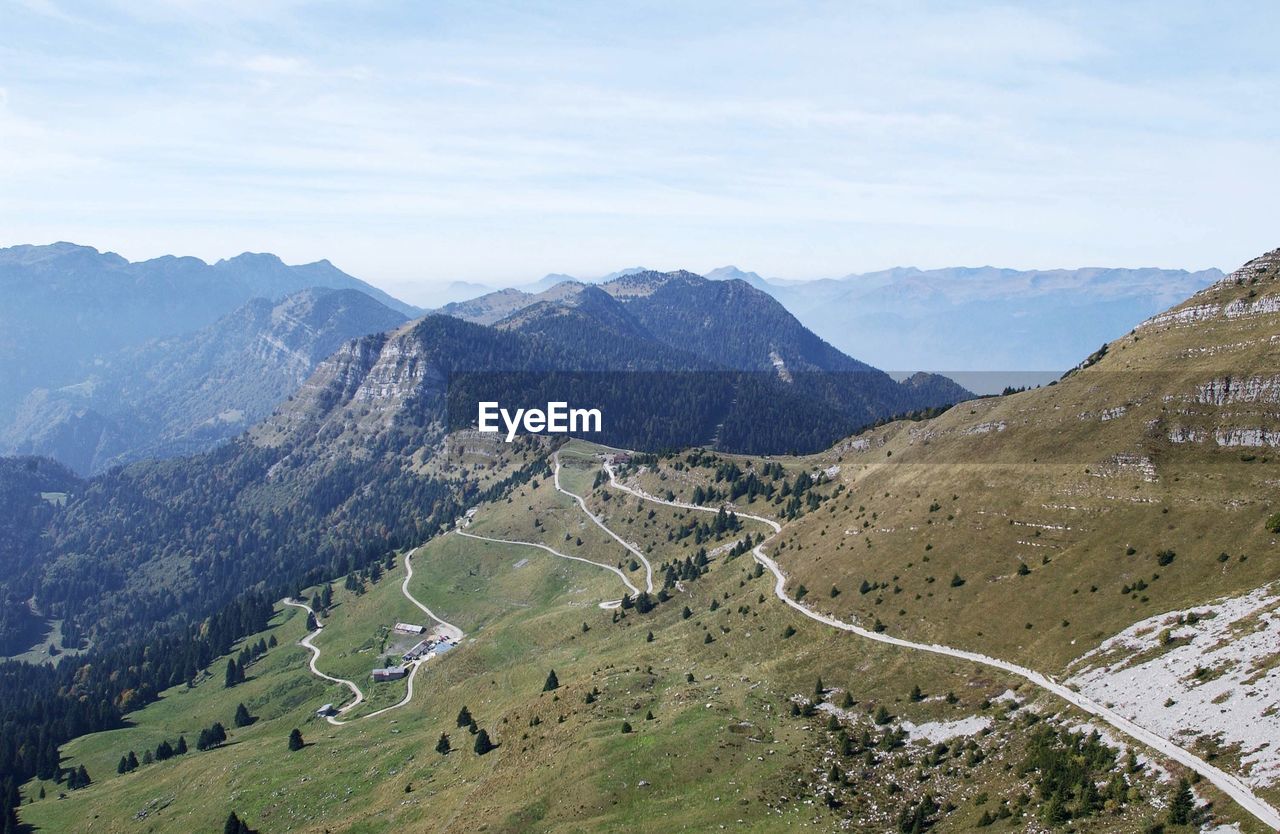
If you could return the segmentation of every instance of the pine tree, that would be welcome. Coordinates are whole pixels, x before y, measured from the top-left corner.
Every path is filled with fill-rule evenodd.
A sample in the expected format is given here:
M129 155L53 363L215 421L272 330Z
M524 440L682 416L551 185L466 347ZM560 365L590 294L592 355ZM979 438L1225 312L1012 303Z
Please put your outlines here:
M235 711L234 722L237 727L246 727L250 725L254 722L254 718L249 713L246 707L243 703L239 703Z
M231 812L226 820L224 824L224 834L239 834L243 829L244 824L240 819L235 812Z
M126 773L128 769L128 765L127 758L122 755L117 767L117 773L122 774Z
M127 762L127 770L132 771L137 769L140 764L134 751L130 751L127 757L126 764Z
M187 742L185 740L185 736L180 736L175 749L175 755L182 755L188 752Z
M272 634L269 639L267 644L268 648L274 648L278 646L278 641L276 635Z
M172 745L167 740L163 740L157 747L155 755L156 760L160 761L164 761L173 757L174 753Z
M479 755L484 755L491 751L495 746L492 742L486 730L480 728L476 735L474 745L474 752Z
M624 734L628 734L633 732L633 729L629 722L624 721L621 728L621 732Z
M292 753L303 749L305 745L302 735L298 729L294 728L291 732L288 739L288 748Z
M1194 797L1187 779L1181 778L1169 806L1168 820L1171 825L1186 825L1191 823L1194 810Z
M473 718L468 708L464 705L457 716L456 723L458 727L466 727L474 723Z
M815 696L822 699L824 692L824 687L823 682L820 676L816 680L814 691Z
M234 659L229 659L225 670L224 683L224 688L232 688L239 682L239 673Z
M560 685L558 679L554 670L551 670L547 677L542 690L544 692L549 692L559 688Z
M442 755L447 755L451 750L451 746L448 734L442 733L436 745L436 752Z

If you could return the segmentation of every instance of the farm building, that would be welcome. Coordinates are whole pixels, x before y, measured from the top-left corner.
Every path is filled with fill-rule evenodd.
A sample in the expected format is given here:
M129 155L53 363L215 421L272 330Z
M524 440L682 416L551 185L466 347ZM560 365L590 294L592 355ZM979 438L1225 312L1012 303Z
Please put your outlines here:
M372 670L372 677L374 681L383 682L403 678L407 672L406 667L402 666L394 666L392 667L380 668Z
M397 623L393 629L396 633L419 635L426 631L426 626L406 623Z

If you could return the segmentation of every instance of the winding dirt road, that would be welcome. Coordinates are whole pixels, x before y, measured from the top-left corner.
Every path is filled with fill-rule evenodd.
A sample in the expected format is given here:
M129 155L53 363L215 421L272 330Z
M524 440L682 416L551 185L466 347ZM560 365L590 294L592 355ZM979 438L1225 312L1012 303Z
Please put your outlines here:
M775 520L734 510L738 516L765 524L773 530L772 534L753 549L753 557L775 576L774 593L781 601L813 620L873 641L964 660L1011 673L1057 696L1101 720L1133 739L1198 773L1236 801L1242 808L1271 829L1280 831L1280 812L1257 795L1239 778L1223 771L1183 748L1065 686L1047 675L1000 659L942 645L918 643L875 632L812 610L787 594L785 575L776 561L766 554L764 546L781 532L783 526ZM612 466L605 462L604 467L612 487L647 501L688 510L717 513L719 509L675 501L667 501L620 482Z
M535 542L519 540L509 540L469 533L458 528L458 535L473 539L495 543L533 547L543 550L561 558L586 563L610 571L617 575L632 594L638 594L639 590L620 569L615 566L578 557L564 554L544 544ZM614 608L620 605L621 600L613 600L601 603L601 608Z
M310 669L317 677L346 686L355 696L353 700L337 709L336 714L325 716L327 721L336 726L344 725L353 720L361 720L375 717L407 705L413 698L416 674L429 657L421 657L411 662L407 682L407 689L404 698L395 704L375 711L356 719L344 720L337 718L363 703L365 695L353 681L332 676L321 671L316 667L321 655L321 649L313 644L313 640L324 628L312 608L304 602L284 599L283 604L305 610L315 618L318 627L298 642L312 652L309 664ZM417 548L405 554L406 576L401 585L402 594L412 603L438 624L450 641L457 643L465 636L462 630L440 618L411 594L408 587L413 575L412 556L417 552Z
M560 470L561 466L558 452L553 456L554 466L554 485L558 491L571 497L576 501L584 513L601 529L620 544L629 552L640 560L646 570L646 591L651 594L654 590L652 566L646 556L637 548L614 532L595 514L590 511L582 497L562 487L560 480Z
M308 604L287 599L282 600L283 604L307 611L316 621L317 625L316 629L308 633L299 643L312 653L309 663L310 669L313 674L323 679L346 686L355 696L354 700L341 707L336 711L338 716L354 708L363 702L364 694L354 682L329 675L319 670L316 665L321 655L321 650L312 643L313 639L321 633L324 627L320 622L313 609ZM329 715L325 718L332 724L341 725L348 722L337 719L335 715Z

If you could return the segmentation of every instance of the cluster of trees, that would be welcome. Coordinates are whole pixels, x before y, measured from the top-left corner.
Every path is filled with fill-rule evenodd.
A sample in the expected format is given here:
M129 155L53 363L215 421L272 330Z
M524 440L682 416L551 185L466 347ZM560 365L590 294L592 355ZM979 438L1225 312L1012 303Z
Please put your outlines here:
M56 666L30 664L13 661L0 663L0 784L19 784L33 777L48 780L62 780L65 772L60 763L58 745L79 735L122 726L122 714L152 701L163 688L195 680L219 655L226 654L241 636L264 629L274 610L269 597L251 592L216 614L199 621L157 627L152 637L134 642L112 643L78 658L66 658Z
M499 746L491 738L487 730L480 728L468 708L464 705L461 709L456 719L456 725L460 728L465 728L474 736L473 749L477 755L484 755ZM437 753L447 754L451 748L448 736L442 733L441 737L437 744ZM554 671L548 678L548 683L552 682ZM555 684L558 688L558 680Z
M707 541L723 539L725 535L739 531L742 526L736 513L727 510L722 506L717 513L713 521L709 522L696 518L683 523L668 533L668 541L679 542L690 536L694 537L694 543L700 545Z
M201 730L198 737L196 746L198 751L204 751L221 745L227 741L227 735L224 726L219 722L214 722L210 727Z
M260 449L238 441L205 455L184 460L145 463L76 483L66 509L18 517L33 546L0 580L0 599L37 597L53 616L64 616L63 635L94 632L93 649L55 665L0 662L0 801L11 795L4 788L33 778L62 779L58 745L80 735L121 726L123 714L152 702L164 688L197 681L214 661L247 634L266 630L276 600L295 590L382 562L393 548L422 541L473 504L495 499L533 478L550 474L547 460L539 458L481 490L469 481L451 484L422 478L401 465L395 443L369 451L390 456L361 469L339 461L320 468L302 454L277 469L278 478L267 484L264 473L284 457L283 450ZM183 565L158 584L135 566ZM24 495L28 483L10 478L6 461L0 461L0 495L14 481ZM42 570L57 557L57 573ZM39 460L36 473L55 465Z
M180 735L176 744L171 744L167 739L160 742L153 753L149 750L145 751L141 763L134 750L130 750L127 755L121 756L117 768L117 773L122 774L136 770L141 765L150 764L155 761L165 761L188 752L188 746L184 736Z
M69 789L74 790L89 786L92 780L83 764L72 770L68 770L66 780L66 784Z
M1031 734L1026 755L1019 769L1020 776L1033 775L1039 797L1044 801L1039 813L1043 822L1054 825L1070 820L1087 818L1106 808L1116 810L1130 800L1130 787L1124 773L1117 766L1116 751L1104 743L1096 731L1086 734L1042 725ZM1095 786L1106 779L1106 787L1102 792Z

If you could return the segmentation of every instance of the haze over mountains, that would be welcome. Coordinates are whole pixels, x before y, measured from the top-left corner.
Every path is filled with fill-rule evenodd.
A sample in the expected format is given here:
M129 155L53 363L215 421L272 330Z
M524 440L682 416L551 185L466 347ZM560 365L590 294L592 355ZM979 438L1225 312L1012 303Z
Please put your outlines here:
M450 405L473 408L477 396L542 398L562 384L618 414L617 432L644 450L713 432L726 448L820 439L820 431L910 393L807 331L774 300L740 281L711 281L689 273L634 273L597 286L563 284L501 311L494 300L467 309L492 325L437 314L342 343L266 421L206 454L113 469L87 480L36 458L0 465L0 493L14 496L0 635L10 649L58 621L62 665L4 664L0 767L25 781L23 800L66 781L60 767L88 764L99 786L22 804L23 820L130 819L164 790L175 799L152 819L160 831L226 818L228 797L268 823L306 817L312 830L420 822L441 806L458 808L456 831L507 819L511 830L566 828L590 801L592 827L608 831L640 817L694 830L733 822L744 809L833 829L912 830L912 814L941 830L1025 830L1034 818L1112 833L1150 830L1182 770L1133 740L1088 735L1099 723L1000 665L870 643L867 634L975 652L1068 683L1220 767L1268 802L1280 797L1276 732L1276 508L1278 251L1115 337L1053 387L962 403L937 416L886 423L804 457L741 455L686 449L621 463L629 486L685 505L660 505L611 486L595 447L579 448L565 483L584 496L581 506L557 490L557 439L527 437L509 445L450 419ZM435 612L464 624L469 638L418 677L418 700L381 718L370 708L354 729L319 723L314 710L335 697L299 645L306 614L285 613L280 596L332 597L319 668L364 678L401 587L421 593ZM231 729L233 744L110 774L118 756L225 718L242 698L262 720ZM496 751L428 754L464 702L499 736ZM601 610L617 571L642 582L636 553L653 558L657 581L644 606ZM219 685L229 657L280 630L254 685ZM359 803L338 801L369 746L367 728L393 750ZM1195 787L1202 820L1261 830L1207 778ZM733 530L724 508L773 520L778 528ZM284 737L300 725L313 746L284 756ZM604 761L629 769L624 805ZM451 533L472 520L488 543ZM196 717L155 719L146 704ZM864 633L834 629L814 616L856 624ZM711 801L739 790L749 806ZM1144 756L1141 766L1123 764L1128 748ZM545 666L559 675L548 696ZM765 558L785 572L776 585ZM413 549L415 576L400 561Z
M46 246L18 246L0 250L0 357L0 452L50 455L85 473L148 455L201 450L261 419L309 373L313 364L346 339L389 328L420 311L339 270L327 261L290 267L273 255L248 253L210 265L196 258L168 256L138 263L85 246L59 243ZM330 296L316 290L325 288L344 291Z
M347 340L391 330L419 312L324 262L291 268L272 255L243 255L210 265L196 259L167 257L136 263L86 247L63 243L42 247L22 246L0 251L0 280L14 302L5 309L4 373L0 381L0 453L48 455L85 474L117 464L206 450L262 420ZM838 351L806 329L776 300L738 281L710 281L690 273L660 274L629 268L594 288L549 275L536 295L512 289L446 308L448 314L513 334L507 341L525 339L524 353L502 353L504 365L454 364L453 370L545 372L556 368L598 372L674 372L703 374L704 408L687 411L698 419L672 419L666 433L634 426L612 437L617 443L670 445L704 444L745 451L815 450L845 433L888 416L944 405L971 396L948 379L921 374L906 385ZM440 346L443 353L486 355L460 333L461 343ZM614 398L618 418L638 411ZM48 337L74 327L76 340ZM807 410L804 426L785 413Z
M1055 378L1110 338L1223 277L1220 270L1093 268L1036 270L966 267L924 270L907 267L808 281L771 278L728 265L705 273L712 280L740 279L777 299L807 327L840 350L899 377L922 369L946 374L977 393L997 393L1005 387L1041 384ZM501 291L473 284L453 284L446 292L451 301L443 310L469 310L473 304L492 304L496 310L521 303L519 293L539 293L570 277L553 273L536 282ZM593 280L601 284L637 268Z

